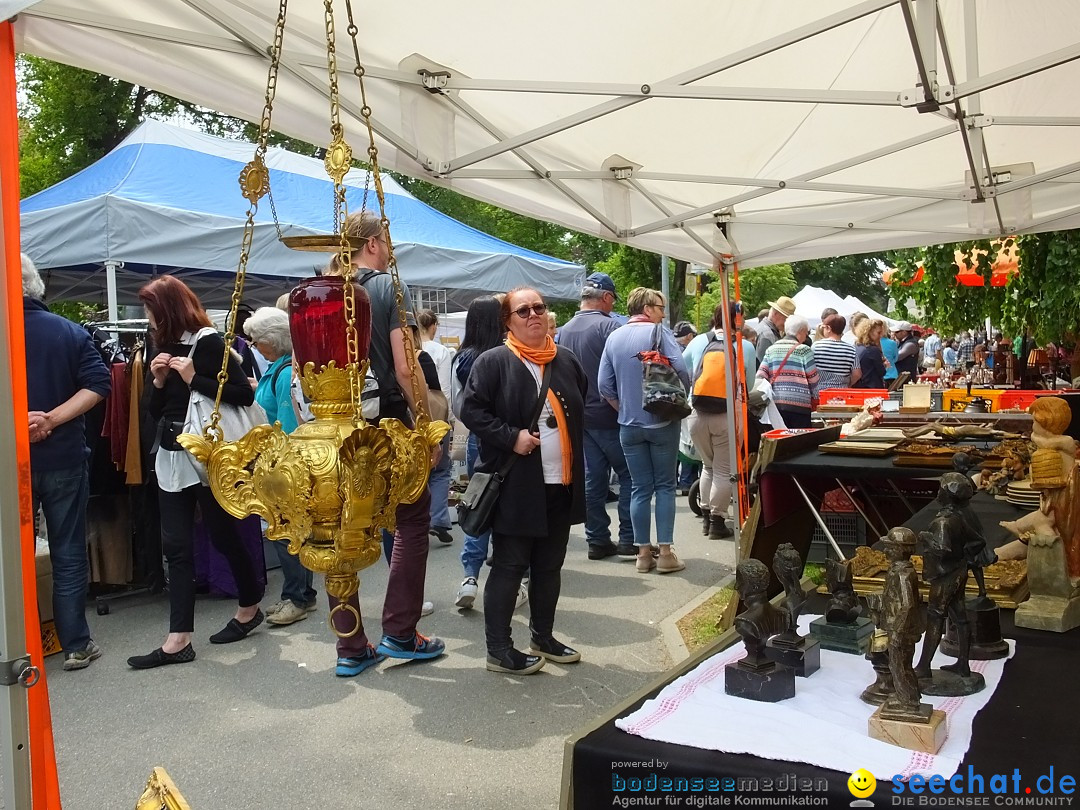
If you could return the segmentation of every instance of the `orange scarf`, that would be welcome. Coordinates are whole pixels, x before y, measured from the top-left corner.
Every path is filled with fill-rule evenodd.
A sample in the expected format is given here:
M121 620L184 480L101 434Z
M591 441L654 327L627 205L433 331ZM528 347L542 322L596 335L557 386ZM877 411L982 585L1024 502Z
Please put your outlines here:
M570 485L572 477L572 450L566 417L560 401L550 386L547 393L547 401L556 419L562 452L562 484ZM510 333L507 337L506 343L508 348L521 359L538 365L542 376L545 366L553 360L557 352L557 347L550 335L545 336L545 343L542 348L534 349L520 342Z

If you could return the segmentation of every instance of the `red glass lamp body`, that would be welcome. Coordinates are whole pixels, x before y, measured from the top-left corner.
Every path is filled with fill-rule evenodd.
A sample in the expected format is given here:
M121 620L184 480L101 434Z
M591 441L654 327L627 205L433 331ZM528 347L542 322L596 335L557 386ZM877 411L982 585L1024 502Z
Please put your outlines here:
M316 372L333 360L338 368L344 368L348 362L343 278L334 276L322 276L304 280L291 291L289 299L289 317L294 359L301 370L309 362L313 363ZM370 342L371 308L369 296L362 286L354 283L355 319L358 341L358 361L368 359Z

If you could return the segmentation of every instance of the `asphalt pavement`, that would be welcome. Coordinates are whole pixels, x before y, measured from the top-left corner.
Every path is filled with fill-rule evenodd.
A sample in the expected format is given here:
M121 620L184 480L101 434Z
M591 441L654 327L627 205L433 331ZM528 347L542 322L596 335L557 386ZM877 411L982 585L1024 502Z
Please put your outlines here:
M552 808L558 805L565 738L656 677L675 662L660 627L731 572L734 542L705 539L684 498L679 498L675 549L688 566L684 572L638 574L631 558L588 561L582 527L573 527L565 568L555 635L583 652L580 664L547 666L534 676L516 677L486 672L481 594L474 611L458 611L452 604L460 579L461 531L455 526L453 545L431 539L426 594L437 606L434 614L421 620L420 631L446 640L447 655L429 663L386 662L350 680L334 676L335 653L320 582L319 610L304 621L279 629L266 624L240 643L218 646L207 640L231 618L236 603L204 596L196 606L195 663L146 671L130 670L125 658L157 647L165 637L168 609L166 594L120 601L103 618L87 608L93 634L106 653L85 671L63 672L60 654L46 660L64 809L132 808L154 766L164 766L194 810L293 809L324 807L469 809ZM377 640L387 569L382 561L361 573L361 604L369 637ZM518 609L513 632L519 648L528 643L528 606ZM281 575L273 570L264 607L278 598Z

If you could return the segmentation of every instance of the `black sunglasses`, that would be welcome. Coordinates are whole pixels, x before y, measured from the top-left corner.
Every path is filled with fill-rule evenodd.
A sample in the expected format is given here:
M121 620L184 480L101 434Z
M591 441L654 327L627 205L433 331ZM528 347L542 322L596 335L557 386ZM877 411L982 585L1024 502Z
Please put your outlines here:
M530 313L540 316L544 315L547 311L547 305L544 303L538 303L531 306L524 305L512 311L520 318L525 319L529 317Z

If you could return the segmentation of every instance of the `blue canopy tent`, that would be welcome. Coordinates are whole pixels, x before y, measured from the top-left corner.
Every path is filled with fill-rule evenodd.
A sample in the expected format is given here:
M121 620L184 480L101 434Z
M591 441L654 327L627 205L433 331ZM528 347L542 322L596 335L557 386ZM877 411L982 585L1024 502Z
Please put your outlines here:
M168 273L180 275L209 307L227 307L238 262L247 205L236 178L255 152L252 144L215 137L147 120L109 154L81 172L21 202L21 247L35 261L48 285L48 299L102 300L113 305L137 303L137 289L155 275ZM460 223L417 200L389 176L382 177L400 275L412 287L445 289L449 310L463 309L477 295L529 284L549 298L576 299L585 276L583 267L512 245ZM333 233L332 186L321 161L272 147L267 154L273 200L284 236ZM327 262L328 255L290 250L279 241L269 198L260 201L248 267L245 302L270 305L301 278L312 276ZM368 172L352 169L345 179L349 211L361 209ZM378 211L377 200L372 183L365 207Z

